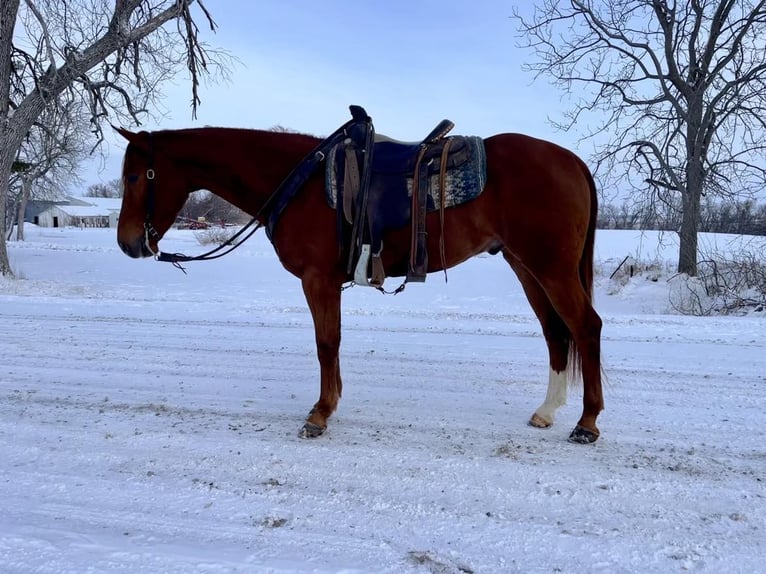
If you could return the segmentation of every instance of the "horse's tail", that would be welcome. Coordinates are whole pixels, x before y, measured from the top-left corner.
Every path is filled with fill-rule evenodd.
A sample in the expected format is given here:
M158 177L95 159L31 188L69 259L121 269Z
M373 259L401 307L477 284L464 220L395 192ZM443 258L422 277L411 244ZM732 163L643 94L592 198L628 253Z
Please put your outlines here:
M593 267L595 236L598 213L598 202L596 186L593 176L586 164L580 160L581 167L588 182L590 189L590 212L584 247L579 264L579 269L580 279L584 289L592 303L593 295L593 276L594 272Z
M595 181L589 168L583 161L578 158L578 162L588 183L590 191L590 208L589 219L583 249L579 263L579 272L580 280L584 290L588 296L589 302L593 303L593 284L594 268L593 264L598 207L597 191ZM570 333L569 342L568 378L571 384L578 384L582 382L582 360L574 339Z

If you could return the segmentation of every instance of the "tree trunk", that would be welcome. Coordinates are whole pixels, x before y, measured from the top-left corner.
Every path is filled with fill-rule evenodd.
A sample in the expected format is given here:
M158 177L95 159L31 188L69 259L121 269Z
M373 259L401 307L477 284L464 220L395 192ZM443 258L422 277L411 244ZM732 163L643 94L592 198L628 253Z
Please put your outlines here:
M704 171L701 158L690 156L686 170L686 189L682 197L683 207L682 220L679 235L679 256L677 272L697 277L698 236L700 219L700 209L704 180Z
M14 276L8 256L6 242L7 231L6 227L8 222L7 215L7 201L9 194L9 182L16 153L25 135L31 127L42 106L42 102L40 100L40 108L24 109L18 108L12 118L5 120L4 125L0 125L0 141L9 145L0 148L0 224L3 228L0 234L0 274L8 276Z
M680 244L679 251L679 257L677 271L692 276L697 276L698 231L700 206L699 195L695 198L691 197L684 197L682 220L679 235Z
M679 255L677 271L686 274L691 277L696 277L698 272L697 264L701 198L705 181L704 158L703 116L704 104L701 90L695 89L693 95L688 102L688 111L686 121L686 148L685 187L682 191L682 205L683 209L681 225L679 233Z
M17 210L18 206L18 202L16 202L10 213L5 214L9 217L9 227L8 231L6 235L6 240L9 241L12 239L14 228L12 221L16 219L18 211Z
M24 228L25 214L28 201L31 194L32 184L32 180L28 177L24 177L22 181L22 191L17 216L16 241L24 241Z
M10 263L7 251L6 241L7 231L7 209L8 187L11 174L11 170L17 146L9 146L5 148L0 148L0 225L2 228L0 231L0 274L4 276L14 276ZM9 130L6 125L4 130L4 126L0 125L0 141L7 141L6 136Z
M3 194L0 194L0 221L2 221L3 227L2 233L0 233L0 274L4 276L13 276L13 272L10 263L7 251L5 230L6 208L5 197L7 197L7 193ZM7 186L8 175L4 175L2 167L0 165L0 185L3 185ZM6 181L5 185L1 181Z
M0 224L2 228L0 232L0 275L13 275L8 256L5 237L6 215L6 204L8 196L8 185L15 156L18 148L18 144L12 133L10 113L10 82L12 67L11 59L13 34L20 0L1 0L0 5L0 143L0 202Z
M0 147L0 223L3 227L3 232L0 236L0 274L12 276L13 274L7 254L6 240L7 232L6 226L8 222L6 208L9 192L9 180L16 156L24 138L45 107L45 103L38 90L28 95L25 99L13 112L12 116L5 115L0 109L0 140L6 147Z

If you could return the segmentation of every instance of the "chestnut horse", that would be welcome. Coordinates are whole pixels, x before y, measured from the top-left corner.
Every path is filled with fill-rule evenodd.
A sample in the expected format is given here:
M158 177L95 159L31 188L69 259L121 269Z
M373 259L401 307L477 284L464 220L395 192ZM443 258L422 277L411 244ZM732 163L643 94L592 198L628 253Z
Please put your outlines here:
M583 412L569 439L579 443L591 443L600 435L595 421L603 407L600 353L601 319L592 306L593 254L597 207L595 184L588 168L575 154L550 142L508 132L485 139L487 177L485 188L479 197L443 212L444 246L442 255L438 232L427 237L428 272L449 268L483 252L501 253L518 277L541 326L548 347L550 371L546 398L528 422L538 428L552 425L556 409L566 402L568 380L583 379ZM270 208L269 198L287 176L323 140L303 134L224 128L202 128L135 133L117 129L128 141L122 172L124 193L118 227L118 244L130 258L157 256L159 240L174 223L190 192L205 188L266 223ZM342 387L339 360L342 285L352 280L337 235L337 218L326 199L322 169L312 174L285 208L271 239L283 267L300 279L313 320L321 374L319 399L310 412L300 433L305 437L321 436L338 404ZM411 243L410 226L384 233L383 265L389 278L406 275ZM439 211L427 214L427 228L440 229Z

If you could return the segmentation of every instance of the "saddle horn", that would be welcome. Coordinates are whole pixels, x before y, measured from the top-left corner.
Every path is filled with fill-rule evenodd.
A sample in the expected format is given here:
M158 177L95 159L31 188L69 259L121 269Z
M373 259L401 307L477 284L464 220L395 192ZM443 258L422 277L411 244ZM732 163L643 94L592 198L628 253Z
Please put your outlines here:
M455 123L450 120L444 118L423 140L421 145L430 145L441 139L455 127Z

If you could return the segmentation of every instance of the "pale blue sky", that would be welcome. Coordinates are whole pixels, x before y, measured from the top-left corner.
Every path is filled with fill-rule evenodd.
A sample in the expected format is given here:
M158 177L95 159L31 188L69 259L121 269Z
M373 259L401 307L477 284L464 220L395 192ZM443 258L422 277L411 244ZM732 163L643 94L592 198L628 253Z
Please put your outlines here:
M231 53L242 62L234 66L229 83L203 85L200 94L202 101L196 120L191 119L189 84L181 77L165 86L167 114L159 123L147 118L143 129L166 129L210 125L268 129L276 124L316 135L328 134L348 119L348 104L362 104L373 118L377 131L399 139L416 140L425 135L440 119L449 118L456 123L455 133L487 136L502 132L520 132L556 141L587 156L587 150L576 150L575 136L554 131L547 119L559 116L566 105L561 94L543 79L537 80L520 68L529 53L519 48L516 23L511 16L514 5L530 11L533 2L522 0L379 0L328 0L321 2L302 0L224 0L207 4L219 27L215 35L203 30L204 41ZM109 143L107 162L91 161L84 172L85 185L118 177L124 144L115 138Z

